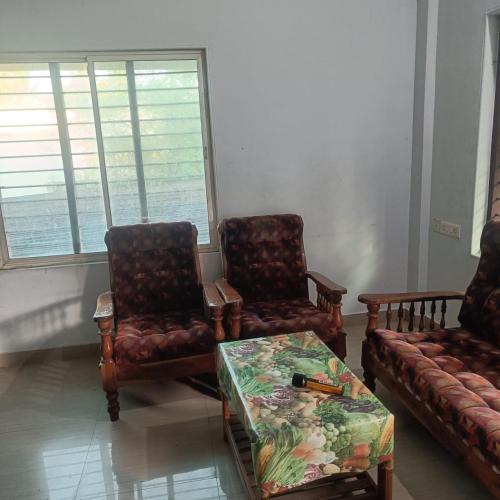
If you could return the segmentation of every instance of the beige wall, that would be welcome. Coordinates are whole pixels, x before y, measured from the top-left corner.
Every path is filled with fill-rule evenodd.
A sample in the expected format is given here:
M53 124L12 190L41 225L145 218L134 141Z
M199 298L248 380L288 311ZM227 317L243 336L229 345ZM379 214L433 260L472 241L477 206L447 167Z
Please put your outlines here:
M478 258L471 255L471 242L473 231L474 200L478 145L481 96L483 54L487 13L500 7L500 0L440 0L438 30L434 132L434 147L432 173L431 216L462 224L462 236L459 241L433 232L429 232L429 257L428 286L432 289L463 289L469 282L477 266Z
M0 51L35 51L194 48L206 48L213 132L219 217L236 215L288 212L300 213L305 219L305 243L309 267L324 273L349 288L345 312L362 311L356 299L359 292L375 290L398 290L406 288L412 128L416 9L415 0L311 0L246 1L242 0L105 0L48 0L41 2L19 0L3 3L0 18ZM107 287L106 265L89 265L40 270L0 271L0 352L93 342L97 338L90 318L97 293ZM203 258L206 278L219 274L217 254Z

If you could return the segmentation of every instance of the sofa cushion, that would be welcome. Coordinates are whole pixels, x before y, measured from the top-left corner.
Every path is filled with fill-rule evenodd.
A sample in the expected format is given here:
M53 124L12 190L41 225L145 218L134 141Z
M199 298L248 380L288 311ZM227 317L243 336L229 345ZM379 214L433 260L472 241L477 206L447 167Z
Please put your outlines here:
M115 344L115 361L119 364L130 362L137 363L153 362L211 352L215 346L215 335L213 330L201 313L197 311L178 311L160 314L136 315L117 321Z
M480 245L481 249L481 254L476 273L466 291L464 299L459 316L459 320L464 327L478 335L490 340L500 347L500 225L500 221L490 220L483 228Z
M413 333L400 333L387 330L377 330L371 333L368 338L369 349L394 377L398 379L451 429L458 433L471 446L475 447L477 451L495 467L500 466L500 350L495 345L473 335L462 328Z
M335 331L334 321L331 314L321 311L306 298L301 299L268 301L251 303L243 305L241 316L241 338L252 338L273 335L281 333L290 333L302 331L313 330L323 339Z
M390 361L391 365L401 370L404 362L400 360L401 353L408 353L421 354L436 363L441 370L450 374L461 372L469 372L476 373L500 390L500 348L488 341L478 338L463 328L451 328L440 330L420 332L416 335L412 333L399 333L386 330L377 330L369 337L370 344L377 352L380 359L384 361Z

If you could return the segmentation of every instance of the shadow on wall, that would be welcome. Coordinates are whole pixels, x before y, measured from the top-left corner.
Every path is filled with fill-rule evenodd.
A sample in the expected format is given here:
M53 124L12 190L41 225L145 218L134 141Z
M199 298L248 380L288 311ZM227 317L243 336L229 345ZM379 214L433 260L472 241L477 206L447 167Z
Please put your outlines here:
M107 262L82 265L59 267L6 271L0 277L1 298L0 309L0 353L30 351L67 346L89 345L99 343L97 328L92 320L98 295L109 290L109 275ZM220 256L218 252L200 254L202 272L204 280L214 280L221 275Z
M0 352L19 352L66 346L70 346L99 343L98 333L92 319L98 294L109 289L109 278L106 264L91 264L91 265L34 270L13 271L16 273L29 273L38 277L22 295L26 297L25 304L17 304L15 314L0 322ZM64 294L64 289L71 293L70 298L54 298L49 303L39 307L29 307L30 302L36 304L47 300L47 297ZM9 310L8 299L6 309Z

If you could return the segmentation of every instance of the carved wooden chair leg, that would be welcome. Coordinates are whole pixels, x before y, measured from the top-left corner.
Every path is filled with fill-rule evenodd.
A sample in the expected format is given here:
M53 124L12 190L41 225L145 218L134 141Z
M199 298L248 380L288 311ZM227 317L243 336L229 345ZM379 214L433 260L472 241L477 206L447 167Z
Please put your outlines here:
M346 334L343 330L339 330L337 334L335 341L334 350L338 358L344 361L346 356Z
M226 431L226 422L230 419L231 415L230 409L227 398L225 396L221 391L222 410L223 420L223 438L227 443L228 437Z
M120 408L118 400L118 388L116 378L116 368L113 356L114 344L112 333L113 325L113 318L109 316L98 321L99 332L101 337L101 360L99 365L102 381L103 388L106 393L106 397L108 401L108 411L111 421L117 421L119 418L119 412Z
M235 303L231 304L230 313L230 323L231 321L230 330L230 336L232 340L237 340L240 338L241 324L241 306L242 308L240 301Z
M367 341L363 341L362 346L362 358L361 363L363 368L363 372L364 384L370 391L374 392L376 388L376 379L372 372L371 372L369 368L368 355L368 345Z
M119 420L119 415L120 407L118 399L118 391L106 391L106 397L108 401L108 412L110 416L110 420L113 422Z

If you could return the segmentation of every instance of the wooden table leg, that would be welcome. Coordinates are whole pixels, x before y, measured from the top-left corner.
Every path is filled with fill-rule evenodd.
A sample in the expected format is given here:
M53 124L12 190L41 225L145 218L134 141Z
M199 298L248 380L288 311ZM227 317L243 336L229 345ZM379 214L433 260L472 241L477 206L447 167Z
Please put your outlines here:
M380 500L392 500L392 483L393 465L393 461L388 461L378 465L378 471L377 484L378 496Z
M223 425L223 435L224 441L227 441L226 426L226 421L230 419L230 410L227 398L226 397L222 391L221 392L222 409Z

